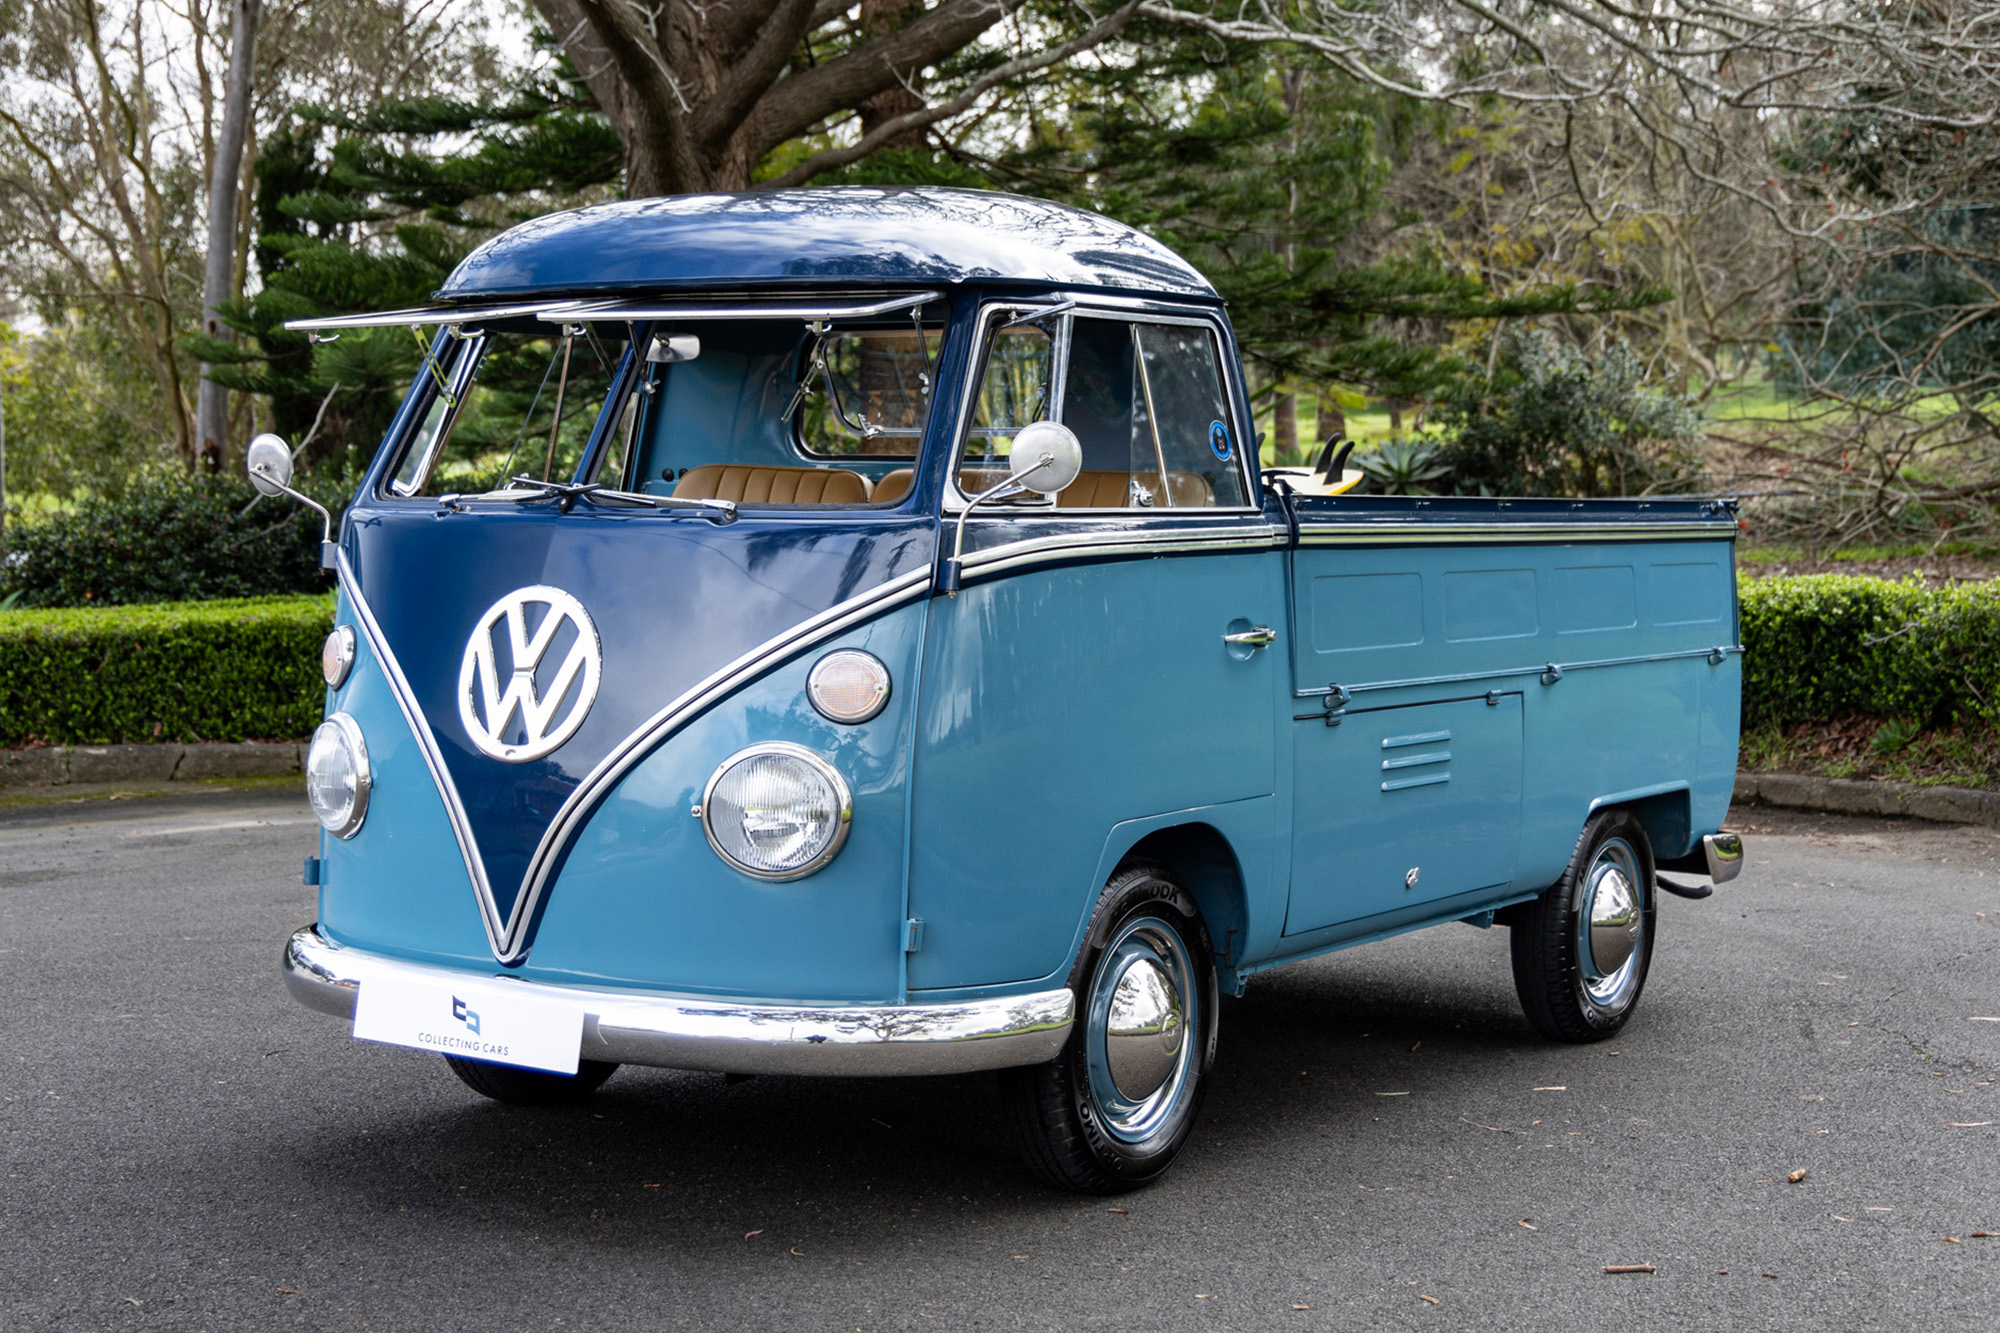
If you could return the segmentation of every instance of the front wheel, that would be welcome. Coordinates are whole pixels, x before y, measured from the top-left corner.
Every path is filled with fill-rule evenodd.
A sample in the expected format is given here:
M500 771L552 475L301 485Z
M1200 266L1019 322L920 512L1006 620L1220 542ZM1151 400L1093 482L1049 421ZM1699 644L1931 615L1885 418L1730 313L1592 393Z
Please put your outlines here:
M1649 968L1654 932L1653 855L1642 823L1628 810L1600 810L1587 822L1563 879L1521 910L1512 927L1512 964L1518 994L1529 1023L1546 1038L1576 1043L1595 1041L1611 1036L1624 1025L1637 1005Z
M1216 984L1212 950L1192 898L1175 877L1155 867L1138 866L1116 874L1099 900L1069 985L1078 998L1077 1022L1062 1055L1043 1065L1003 1071L1004 1091L1024 1156L1039 1176L1056 1187L1097 1194L1121 1193L1145 1184L1165 1173L1192 1132L1213 1059L1217 1024Z
M471 1089L486 1097L510 1105L541 1106L565 1105L579 1101L596 1091L619 1067L617 1063L580 1060L577 1074L573 1076L471 1060L447 1055L445 1060L455 1075Z

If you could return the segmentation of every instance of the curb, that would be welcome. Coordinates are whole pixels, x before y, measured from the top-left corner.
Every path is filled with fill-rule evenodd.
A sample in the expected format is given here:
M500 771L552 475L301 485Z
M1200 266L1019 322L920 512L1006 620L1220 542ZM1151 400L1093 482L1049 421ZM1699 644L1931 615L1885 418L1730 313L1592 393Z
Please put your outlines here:
M1736 802L1841 813L1918 818L1935 822L2000 827L2000 792L1898 782L1824 778L1775 772L1738 774L1733 794Z
M304 745L297 742L240 742L236 743L136 744L0 750L0 790L78 784L185 781L280 776L301 772Z

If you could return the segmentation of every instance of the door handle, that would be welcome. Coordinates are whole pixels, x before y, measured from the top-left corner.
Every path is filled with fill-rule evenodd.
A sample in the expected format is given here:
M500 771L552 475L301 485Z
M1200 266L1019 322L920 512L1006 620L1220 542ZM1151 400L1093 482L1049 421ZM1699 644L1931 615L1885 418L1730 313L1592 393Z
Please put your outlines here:
M1277 640L1277 633L1268 626L1256 626L1248 630L1234 633L1227 633L1222 637L1225 643L1253 648L1266 648Z

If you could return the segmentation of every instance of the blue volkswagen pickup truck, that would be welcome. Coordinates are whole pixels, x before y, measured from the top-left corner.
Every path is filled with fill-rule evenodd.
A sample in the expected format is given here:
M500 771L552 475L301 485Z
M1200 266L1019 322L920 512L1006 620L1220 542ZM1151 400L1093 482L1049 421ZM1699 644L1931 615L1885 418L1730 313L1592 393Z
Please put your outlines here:
M633 200L535 219L474 251L425 308L301 321L316 337L417 335L422 369L324 554L340 590L323 661L327 717L308 750L319 918L285 944L283 974L298 1001L351 1022L354 1037L436 1051L473 1090L507 1103L585 1097L624 1063L743 1074L873 1076L996 1070L1029 1164L1056 1186L1111 1193L1157 1178L1189 1139L1218 1044L1218 1000L1276 966L1446 921L1510 928L1516 988L1533 1029L1560 1042L1602 1039L1631 1018L1648 974L1661 888L1703 897L1740 866L1741 843L1721 831L1737 759L1740 675L1730 504L1698 499L1564 501L1356 496L1318 475L1260 471L1250 405L1223 302L1196 270L1144 234L1070 208L976 191L837 189ZM253 481L287 491L291 454L270 436L250 450Z

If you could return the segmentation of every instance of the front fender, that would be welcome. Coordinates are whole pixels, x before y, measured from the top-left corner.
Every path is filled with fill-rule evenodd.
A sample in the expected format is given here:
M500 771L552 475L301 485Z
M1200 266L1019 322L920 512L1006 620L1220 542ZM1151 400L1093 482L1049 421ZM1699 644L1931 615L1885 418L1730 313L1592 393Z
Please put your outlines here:
M920 603L900 608L786 661L722 700L660 744L608 793L579 833L544 901L522 976L560 984L613 985L790 1001L896 1001L903 995L904 849L910 727L924 606ZM730 869L710 848L694 808L719 763L750 743L787 740L826 756L841 773L854 793L853 824L844 848L828 866L804 879L774 884ZM867 650L887 664L893 680L890 700L881 715L857 727L831 723L814 710L805 694L805 676L824 654L847 646Z

